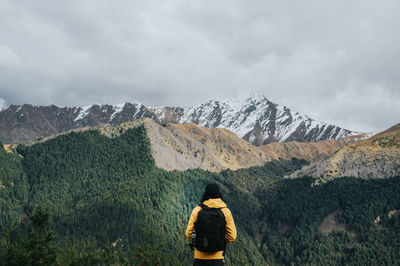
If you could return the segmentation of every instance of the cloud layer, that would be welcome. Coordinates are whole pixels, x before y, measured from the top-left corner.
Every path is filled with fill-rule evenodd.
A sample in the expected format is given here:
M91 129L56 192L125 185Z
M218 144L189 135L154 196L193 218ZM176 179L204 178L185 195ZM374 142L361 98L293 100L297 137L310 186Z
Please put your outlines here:
M252 91L261 93L271 100L322 121L334 123L352 130L365 131L382 130L400 121L400 33L398 29L399 22L400 2L394 0L332 1L245 1L229 0L119 1L39 1L5 0L0 3L0 96L9 104L29 103L43 105L75 106L96 103L118 103L137 100L148 106L171 105L196 105L210 99L220 99L244 95Z

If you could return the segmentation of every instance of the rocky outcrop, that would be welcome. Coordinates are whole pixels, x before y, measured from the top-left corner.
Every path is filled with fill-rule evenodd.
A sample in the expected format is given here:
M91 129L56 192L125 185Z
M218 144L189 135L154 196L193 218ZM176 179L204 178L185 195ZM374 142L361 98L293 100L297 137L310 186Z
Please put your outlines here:
M400 124L399 124L362 142L344 147L331 156L327 158L304 167L290 175L291 178L303 176L309 176L317 178L316 184L340 177L348 176L352 176L360 178L389 178L400 174Z

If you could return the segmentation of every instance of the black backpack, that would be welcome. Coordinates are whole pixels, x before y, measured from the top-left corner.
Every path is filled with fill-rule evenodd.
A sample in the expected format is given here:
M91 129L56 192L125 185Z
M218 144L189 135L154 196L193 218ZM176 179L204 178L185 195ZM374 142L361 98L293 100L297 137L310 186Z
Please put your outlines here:
M211 208L203 204L200 204L201 209L198 214L197 220L194 225L196 235L195 240L195 246L199 251L206 252L210 252L225 251L225 243L226 223L224 214L221 209L215 208Z

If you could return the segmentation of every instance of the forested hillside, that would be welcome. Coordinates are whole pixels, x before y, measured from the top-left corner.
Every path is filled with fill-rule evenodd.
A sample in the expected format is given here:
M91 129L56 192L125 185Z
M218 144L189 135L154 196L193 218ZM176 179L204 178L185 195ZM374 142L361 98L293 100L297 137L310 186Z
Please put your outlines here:
M21 164L21 158L15 153L7 153L0 142L0 209L1 213L0 220L0 224L9 224L15 222L23 217L24 209L27 204L28 200L29 183Z
M32 249L28 249L34 235L26 232L32 232L36 221L48 217L39 211L49 211L49 223L40 222L36 232L54 232L54 240L48 239L54 249L46 248L54 252L53 262L63 265L96 264L113 265L117 264L132 265L159 263L166 265L187 265L191 263L192 253L184 237L184 232L191 210L198 204L206 184L210 182L218 182L223 190L225 199L233 214L238 228L238 240L226 249L227 265L348 264L400 264L400 229L398 213L400 206L400 178L380 180L363 180L352 178L341 178L320 186L312 186L313 178L304 178L289 180L282 177L307 163L300 160L270 162L261 167L254 167L236 171L226 170L219 173L212 173L204 170L168 171L157 168L151 155L150 146L144 126L140 126L129 130L117 137L109 138L94 130L64 135L30 146L18 146L17 153L7 153L0 148L0 221L3 225L0 246L0 262L6 265L16 258L33 256ZM334 217L332 228L324 228L327 217ZM15 235L9 235L11 226L15 228ZM36 246L44 242L36 241Z

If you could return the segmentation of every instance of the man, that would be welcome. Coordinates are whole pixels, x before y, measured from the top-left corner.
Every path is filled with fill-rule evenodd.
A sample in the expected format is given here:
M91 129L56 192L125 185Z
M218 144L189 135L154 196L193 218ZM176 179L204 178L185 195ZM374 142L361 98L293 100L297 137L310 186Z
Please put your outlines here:
M200 251L201 247L195 244L194 257L194 266L199 265L224 265L224 259L225 245L232 243L236 239L237 233L233 218L231 212L228 208L223 198L218 185L214 183L207 185L205 191L201 200L201 205L195 207L192 212L186 229L186 237L193 243L192 235L195 228L199 228L199 223L196 224L198 221L199 212L205 209L212 209L213 211L217 211L221 215L223 214L225 221L224 228L225 236L223 248L217 248L220 250L211 252L205 251ZM205 218L204 212L201 214L202 220L204 216ZM194 232L198 234L200 232Z

